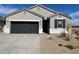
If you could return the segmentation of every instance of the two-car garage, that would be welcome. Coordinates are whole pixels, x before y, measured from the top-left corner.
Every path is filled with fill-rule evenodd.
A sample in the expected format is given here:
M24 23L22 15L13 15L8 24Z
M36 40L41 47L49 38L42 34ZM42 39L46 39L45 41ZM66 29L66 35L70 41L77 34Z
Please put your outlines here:
M14 33L39 33L39 22L30 22L18 21L14 22L16 21L12 21L11 24L11 31L9 32Z
M21 11L14 12L11 14L7 16L6 17L6 25L4 27L4 32L7 33L17 33L15 34L19 33L23 33L21 34L26 33L36 34L39 33L43 33L43 28L42 23L43 25L42 20L43 22L43 16L40 15L32 11L25 10L21 10Z

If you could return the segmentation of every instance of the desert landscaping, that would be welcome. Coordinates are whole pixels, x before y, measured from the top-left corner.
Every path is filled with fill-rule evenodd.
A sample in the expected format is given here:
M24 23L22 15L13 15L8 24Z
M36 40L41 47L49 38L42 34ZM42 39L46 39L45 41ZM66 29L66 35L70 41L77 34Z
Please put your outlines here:
M46 35L42 37L41 36L40 43L40 53L46 53L46 54L50 53L53 54L51 53L58 54L64 54L62 53L69 54L75 54L79 53L79 32L76 30L79 30L79 28L75 29L77 28L73 28L72 35L71 33L71 37L69 40L66 36L65 38L64 35Z

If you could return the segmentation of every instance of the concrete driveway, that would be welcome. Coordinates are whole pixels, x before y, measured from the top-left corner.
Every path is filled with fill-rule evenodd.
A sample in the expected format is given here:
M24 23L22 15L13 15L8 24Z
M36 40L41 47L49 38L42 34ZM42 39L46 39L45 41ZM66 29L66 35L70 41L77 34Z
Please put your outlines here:
M4 34L6 35L0 36L0 54L16 54L14 53L19 54L19 53L22 54L23 53L24 54L25 53L29 54L34 53L32 54L36 53L40 53L40 44L39 40L40 42L39 35L40 34Z

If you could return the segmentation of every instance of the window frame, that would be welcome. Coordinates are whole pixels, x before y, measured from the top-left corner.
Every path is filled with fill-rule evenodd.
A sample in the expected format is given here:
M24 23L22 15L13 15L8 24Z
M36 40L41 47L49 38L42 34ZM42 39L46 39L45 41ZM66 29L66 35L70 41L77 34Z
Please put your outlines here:
M55 19L55 24L56 22L55 27L56 28L65 28L65 24L64 23L65 23L65 19ZM63 26L61 27L58 26L58 21L61 21L62 23L61 25ZM63 20L64 20L64 21L63 22Z

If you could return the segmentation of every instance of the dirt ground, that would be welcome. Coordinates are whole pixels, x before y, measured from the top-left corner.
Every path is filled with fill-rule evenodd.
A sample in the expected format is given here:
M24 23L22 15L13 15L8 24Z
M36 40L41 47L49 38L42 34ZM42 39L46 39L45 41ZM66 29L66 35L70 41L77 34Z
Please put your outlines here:
M76 34L72 35L72 39L71 39L68 41L64 40L64 39L54 35L45 35L40 38L40 53L45 54L78 54L79 52L79 39L75 39L76 35L74 35ZM67 45L72 45L74 47L76 48L70 49L64 46ZM60 43L62 46L59 46Z
M2 32L0 32L0 38L6 35L8 35Z

